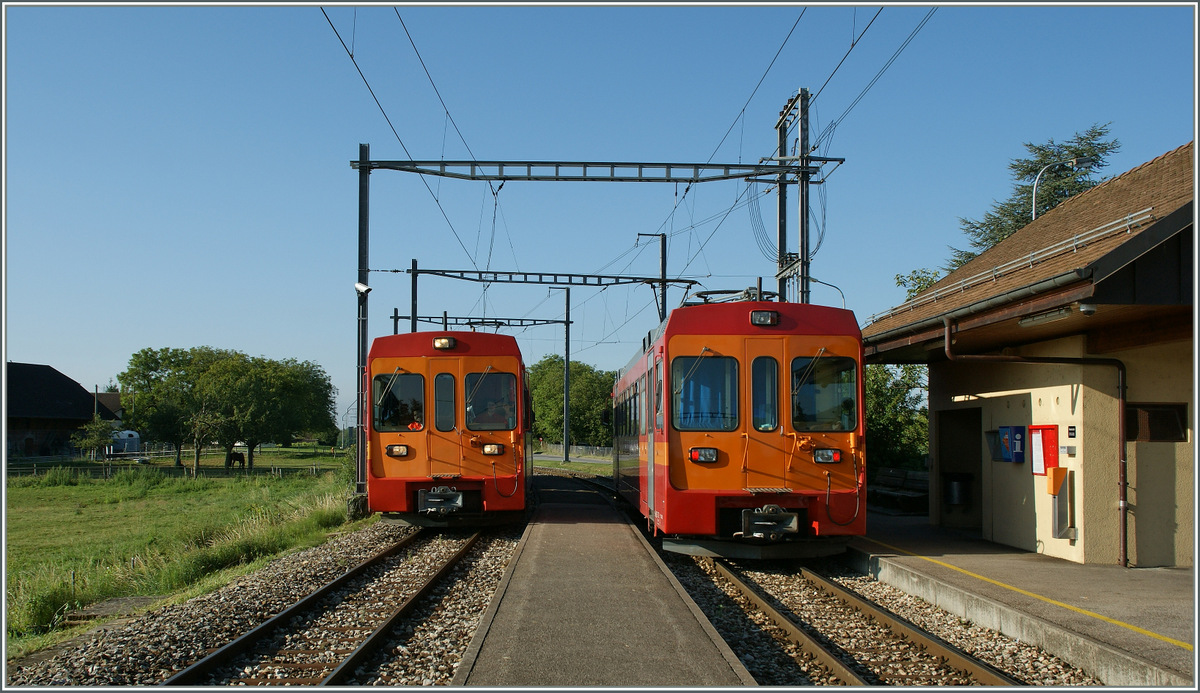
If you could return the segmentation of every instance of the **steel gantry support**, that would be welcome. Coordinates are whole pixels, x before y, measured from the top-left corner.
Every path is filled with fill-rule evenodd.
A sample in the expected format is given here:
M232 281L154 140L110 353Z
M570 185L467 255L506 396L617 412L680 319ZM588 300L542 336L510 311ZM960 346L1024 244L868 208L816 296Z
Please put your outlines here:
M368 302L369 284L368 280L369 266L369 166L359 166L359 177L358 271L356 286L357 302L357 358L356 391L356 475L355 498L362 502L366 493L366 437L364 423L366 419L365 380L368 343ZM363 165L369 162L369 144L360 144L360 161ZM347 513L354 517L366 513L366 505L364 501L361 508L350 506Z
M585 286L602 287L640 283L662 286L662 303L660 309L660 317L665 320L665 293L667 283L678 283L691 287L699 282L692 280L666 280L664 267L663 276L655 278L618 275L603 275L559 273L516 272L419 269L417 260L413 258L410 270L375 270L393 272L408 271L412 276L412 312L409 318L412 332L416 332L418 317L417 311L418 277L423 274L484 283L549 284L552 290L563 290L565 294L565 319L561 321L565 326L564 367L564 391L563 462L569 462L569 385L570 345L570 286ZM398 328L398 310L393 317Z
M419 269L417 259L412 259L410 268L406 270L396 269L378 269L370 271L398 273L406 272L412 275L411 286L411 296L410 331L417 332L417 315L418 277L423 274L482 283L542 284L556 286L569 286L602 287L643 283L653 285L662 285L664 300L666 284L680 284L690 287L700 283L694 280L679 279L669 280L665 276L655 277L561 273L428 269ZM665 302L660 305L660 318L665 319Z
M720 164L672 163L516 161L379 160L375 161L352 161L351 166L356 169L366 167L372 170L383 169L475 181L632 182L660 182L693 183L766 177L773 182L778 175L798 175L802 173L801 166L795 163Z
M777 184L792 176L806 185L812 175L820 172L819 166L813 166L820 158L807 156L807 134L799 157L787 157L782 146L777 160L750 164L522 161L370 160L368 144L360 144L359 160L350 162L351 167L359 172L359 212L358 321L358 366L357 370L358 436L356 494L365 494L365 431L363 423L366 412L364 394L367 346L367 274L369 266L369 173L374 170L392 170L467 180L489 181L618 182L644 182L695 183L736 179ZM794 270L788 260L785 244L780 242L778 277L785 277ZM660 317L665 317L666 282L661 277L648 280L663 287ZM410 317L414 332L417 318L415 289ZM563 281L561 277L571 275L538 275L560 277L553 281L535 282L574 285L572 281ZM807 218L807 198L802 196L801 218ZM807 275L807 257L801 252L802 274ZM807 107L800 110L806 133ZM474 281L502 281L475 277ZM779 196L784 196L784 185L780 185ZM781 218L784 205L780 202ZM416 279L414 260L414 288ZM796 102L798 95L789 104Z
M450 316L445 312L440 316L417 316L417 322L441 325L443 330L447 330L451 327L469 327L473 330L477 327L528 327L555 324L563 324L565 320L518 318L482 318L470 316ZM398 334L398 327L400 320L410 320L411 316L407 315L400 315L398 308L394 308L392 317L394 330L392 334Z
M800 275L799 297L801 303L810 303L810 267L812 252L810 244L809 213L810 185L823 183L825 179L813 180L812 175L820 171L820 165L826 163L844 164L845 158L812 156L810 152L808 111L811 97L807 89L801 88L784 107L777 122L778 144L777 162L797 162L799 193L798 225L799 229L799 253L786 252L786 199L784 188L787 183L786 176L781 174L776 182L779 187L778 206L778 269L777 274L779 301L785 301L787 280L794 275ZM786 151L787 132L798 117L799 142L797 155L788 155Z

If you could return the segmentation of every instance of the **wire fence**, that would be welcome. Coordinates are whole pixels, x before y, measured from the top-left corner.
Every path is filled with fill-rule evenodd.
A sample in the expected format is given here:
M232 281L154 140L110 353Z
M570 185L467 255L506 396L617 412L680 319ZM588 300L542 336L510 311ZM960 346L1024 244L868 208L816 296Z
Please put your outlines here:
M612 460L613 448L601 446L583 446L571 445L569 449L569 455L571 458L580 457L597 458L602 461L609 462ZM562 455L563 451L563 444L543 443L540 448L541 454L552 455Z
M95 479L109 479L121 471L151 470L169 477L216 478L271 476L280 477L302 474L316 475L339 470L335 452L330 452L326 459L301 462L297 461L286 465L275 464L270 456L256 455L257 465L252 468L235 465L227 468L224 463L224 451L201 450L201 462L198 468L194 466L195 450L184 449L180 457L181 465L175 465L176 453L173 449L163 448L158 450L124 453L114 453L101 460L90 460L73 455L8 458L5 462L5 474L7 478L44 475L59 468L77 476Z
M190 465L178 466L157 466L151 467L141 464L76 463L52 462L7 465L5 470L7 478L44 475L59 469L65 470L76 476L97 479L110 479L122 471L145 470L151 469L155 472L168 477L205 478L223 478L273 476L279 478L302 474L315 475L336 471L336 467L316 464L301 467L259 466L252 468L226 468L222 465L218 466L202 466L197 469Z

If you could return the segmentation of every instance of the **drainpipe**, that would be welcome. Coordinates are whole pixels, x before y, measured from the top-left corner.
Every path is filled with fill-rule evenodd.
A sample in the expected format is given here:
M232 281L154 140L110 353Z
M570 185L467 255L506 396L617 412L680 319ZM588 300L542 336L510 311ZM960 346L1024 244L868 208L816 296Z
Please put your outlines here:
M1060 357L1030 357L1011 355L957 355L953 353L951 340L952 320L948 317L943 317L944 331L944 351L949 361L1067 365L1093 365L1117 368L1119 400L1118 419L1118 432L1120 448L1118 464L1119 528L1119 566L1128 567L1127 546L1127 521L1128 517L1127 480L1126 403L1126 393L1127 389L1125 364L1118 359L1087 357L1080 358Z

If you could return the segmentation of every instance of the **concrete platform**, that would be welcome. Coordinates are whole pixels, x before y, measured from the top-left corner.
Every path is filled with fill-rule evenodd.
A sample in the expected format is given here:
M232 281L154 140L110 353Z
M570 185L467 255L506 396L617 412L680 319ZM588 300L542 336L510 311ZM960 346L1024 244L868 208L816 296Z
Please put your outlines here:
M575 489L572 481L540 475L534 481L539 505L451 685L507 687L534 686L627 686L720 687L754 685L754 681L638 531L597 493Z
M964 618L1040 647L1087 671L1109 686L1194 686L1196 585L1192 568L1125 568L1115 565L1085 565L983 541L975 533L931 526L927 516L897 516L870 512L866 537L852 539L850 554L862 571Z

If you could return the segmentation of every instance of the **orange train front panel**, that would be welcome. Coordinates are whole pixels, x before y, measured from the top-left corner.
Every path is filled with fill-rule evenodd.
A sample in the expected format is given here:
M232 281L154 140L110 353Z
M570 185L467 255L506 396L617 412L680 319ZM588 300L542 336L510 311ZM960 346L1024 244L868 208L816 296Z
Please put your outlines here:
M518 357L487 355L489 335L459 334L454 350L431 353L405 346L399 336L420 344L432 340L431 335L456 333L419 333L378 339L369 360L367 393L370 398L367 498L371 511L406 514L461 513L471 515L501 511L519 511L525 507L523 430L524 422L523 367ZM397 341L379 344L383 339Z
M865 464L862 435L860 346L853 336L803 335L758 336L709 334L672 336L666 350L669 366L664 369L664 443L655 456L654 520L660 531L671 534L732 536L745 531L742 510L766 508L798 515L802 537L865 532Z

